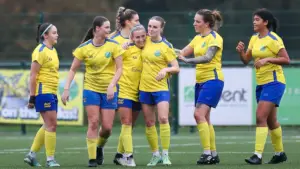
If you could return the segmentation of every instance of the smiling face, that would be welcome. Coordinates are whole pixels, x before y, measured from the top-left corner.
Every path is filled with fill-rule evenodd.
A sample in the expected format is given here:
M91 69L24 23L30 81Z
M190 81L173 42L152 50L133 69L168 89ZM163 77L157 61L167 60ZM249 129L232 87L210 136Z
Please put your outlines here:
M150 19L148 25L148 33L150 37L156 37L160 36L162 31L163 31L162 24L161 22L154 19Z
M254 15L253 20L253 28L255 32L259 32L267 27L268 23L268 21L264 21L260 16L256 15Z
M145 29L140 29L133 31L131 37L131 39L138 48L143 48L145 44L146 40L146 33Z
M56 26L52 25L54 26L51 26L47 32L43 35L44 41L47 41L49 44L54 45L56 44L59 36L58 33Z
M103 22L102 26L96 26L94 33L96 37L107 38L109 35L111 31L110 24L110 22L108 21L104 21L106 22Z

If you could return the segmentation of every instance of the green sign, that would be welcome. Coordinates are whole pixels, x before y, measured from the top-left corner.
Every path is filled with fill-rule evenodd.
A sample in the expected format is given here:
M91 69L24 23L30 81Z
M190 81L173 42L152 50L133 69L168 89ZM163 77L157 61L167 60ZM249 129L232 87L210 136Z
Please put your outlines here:
M285 76L286 80L286 89L279 108L277 114L278 119L281 124L290 125L299 125L300 123L300 69L290 68L285 68L284 71Z
M194 97L195 93L194 90L195 92L194 86L185 86L184 89L184 101L187 102L194 102Z

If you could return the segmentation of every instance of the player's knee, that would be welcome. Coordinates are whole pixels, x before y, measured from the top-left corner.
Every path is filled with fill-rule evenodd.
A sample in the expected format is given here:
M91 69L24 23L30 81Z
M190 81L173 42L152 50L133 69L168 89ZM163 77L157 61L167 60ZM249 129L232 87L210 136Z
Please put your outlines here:
M57 122L56 118L50 118L45 122L47 123L43 126L45 126L47 131L52 132L56 132Z
M52 132L56 132L57 124L55 120L54 122L52 122L49 124L47 124L47 131Z
M112 129L104 129L103 128L102 133L101 135L106 138L107 138L111 135L112 131Z
M110 136L112 132L112 124L102 124L101 130L102 128L102 133L106 136Z
M280 126L279 122L278 122L276 117L271 117L273 118L268 118L267 120L267 124L270 130L276 129L276 128Z
M169 116L162 116L158 118L160 119L159 120L160 124L167 124L169 122L168 117Z
M132 125L132 119L127 117L122 117L121 119L121 123L124 125Z
M197 123L206 121L205 115L201 114L201 113L196 111L194 114L194 117Z
M99 124L99 120L95 119L96 120L90 120L88 125L89 129L89 130L97 132Z
M155 125L155 120L146 120L146 125L147 127L151 127Z
M260 111L258 111L256 117L256 123L259 124L263 124L267 122L267 117L265 113Z

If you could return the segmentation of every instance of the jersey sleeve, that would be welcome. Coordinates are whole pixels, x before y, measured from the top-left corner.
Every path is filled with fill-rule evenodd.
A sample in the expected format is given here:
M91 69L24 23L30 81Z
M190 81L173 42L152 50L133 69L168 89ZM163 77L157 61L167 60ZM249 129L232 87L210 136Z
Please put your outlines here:
M216 37L218 38L212 38L208 43L208 47L210 47L215 46L219 48L223 48L223 42L222 38Z
M82 47L77 47L73 52L73 56L81 61L84 60L85 56L84 55L84 51L83 53L84 48Z
M248 49L251 50L252 50L254 42L255 42L256 37L257 36L253 35L250 40L249 42Z
M43 65L45 62L46 58L45 57L45 53L44 52L40 52L37 50L35 50L32 54L32 62L36 62L35 61L39 63L41 65Z
M281 38L279 39L270 41L272 42L270 43L269 43L268 47L272 52L273 53L277 55L280 50L280 49L285 48L284 44Z
M177 58L177 56L173 47L172 45L171 47L167 47L166 53L165 54L165 58L169 64L171 61L172 61Z
M125 52L121 46L122 45L116 45L116 47L114 49L112 55L113 53L113 58L118 58L116 57L120 56Z

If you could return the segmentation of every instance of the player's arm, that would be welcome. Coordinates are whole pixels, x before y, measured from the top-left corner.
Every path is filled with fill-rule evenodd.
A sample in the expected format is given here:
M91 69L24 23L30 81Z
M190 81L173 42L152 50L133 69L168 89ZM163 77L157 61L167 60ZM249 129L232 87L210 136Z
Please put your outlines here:
M122 65L122 56L119 56L114 58L115 59L116 67L116 72L107 89L107 100L110 100L114 98L114 89L118 82L122 74L122 68L123 70Z
M175 59L168 64L171 66L163 69L167 72L166 73L176 74L174 73L179 73L180 70L179 67L178 61Z
M156 80L160 81L164 79L165 78L167 74L172 74L179 73L179 71L180 71L178 62L176 58L176 53L174 49L172 48L168 48L167 51L167 55L165 55L165 58L169 66L165 68L164 68L157 74L156 79Z
M35 102L35 98L36 86L36 82L37 76L40 70L41 65L37 62L39 61L33 61L31 65L30 76L30 87L29 85L30 91L30 96L28 104L28 108L34 108Z
M117 56L119 57L113 58L115 59L116 67L116 72L111 82L110 81L109 87L113 87L112 88L116 86L122 74L123 67L121 66L123 65L122 62L123 62L122 60L122 56Z
M158 81L159 81L163 80L166 76L168 74L172 74L179 73L180 69L179 70L179 65L177 59L175 59L169 62L169 64L170 66L166 68L164 68L157 74L156 79Z
M213 59L217 52L219 48L216 46L212 46L210 47L209 47L205 55L203 56L198 56L194 58L187 58L183 57L179 59L183 60L185 63L194 64L209 63Z
M183 50L175 49L175 51L177 55L177 56L181 56L185 57L191 55L192 55L194 50L191 46L187 45L187 46L182 49Z
M70 68L66 82L64 88L64 90L69 90L71 82L72 82L75 76L76 72L80 66L81 65L81 61L78 58L74 57L72 64Z
M290 63L290 59L286 49L285 48L283 41L279 38L278 40L273 40L272 43L269 43L269 46L268 46L272 52L278 56L279 57L273 58L265 58L267 62L274 64L283 65L288 64Z
M237 46L236 49L239 54L241 61L246 65L251 61L252 55L252 40L251 38L249 45L249 46L246 52L245 51L245 45L244 43L240 41Z
M266 64L266 63L270 63L279 65L283 65L288 64L290 63L290 59L288 54L281 39L277 39L279 40L273 40L270 44L269 42L268 47L272 52L273 53L275 54L279 57L273 58L269 57L257 60L254 65L255 65L256 68L259 68Z
M288 54L285 48L283 48L279 50L278 55L280 57L274 58L266 58L267 60L267 62L274 64L283 65L288 64L290 63L290 59Z
M37 76L40 70L41 65L36 61L34 61L31 63L30 78L30 96L35 96L36 88L36 82Z
M251 61L252 55L252 50L251 49L247 49L247 50L245 53L243 50L240 54L240 58L242 62L246 65Z
M80 66L81 65L81 61L76 57L74 57L72 64L67 77L64 88L64 91L61 97L61 99L63 104L66 105L66 103L69 99L69 91L70 85L73 80L77 70Z

